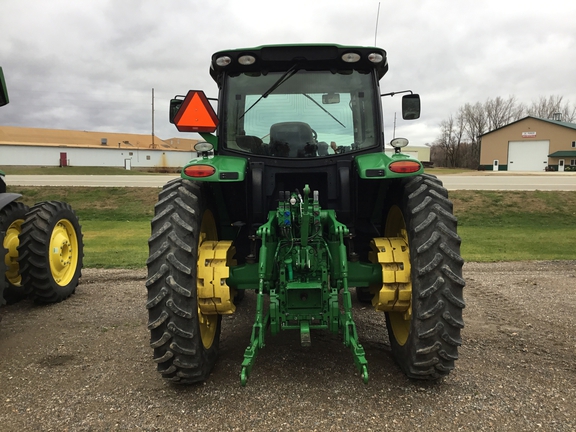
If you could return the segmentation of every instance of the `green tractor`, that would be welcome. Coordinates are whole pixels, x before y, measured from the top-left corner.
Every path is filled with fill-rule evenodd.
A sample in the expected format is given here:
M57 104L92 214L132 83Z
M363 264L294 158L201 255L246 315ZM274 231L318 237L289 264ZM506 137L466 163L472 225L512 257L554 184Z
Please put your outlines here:
M156 203L149 246L147 289L151 344L159 373L169 381L185 384L206 381L217 359L222 315L232 314L246 289L255 291L256 314L240 371L241 384L245 386L268 331L273 335L285 330L299 331L302 346L310 346L314 332L322 330L341 335L364 382L368 381L367 359L354 323L352 293L385 314L393 358L409 378L435 380L447 375L454 367L461 339L464 282L457 223L447 191L436 177L423 173L422 163L400 151L409 142L402 138L392 139L390 155L385 152L379 82L388 70L386 52L379 48L321 44L317 45L264 46L215 52L209 72L218 85L217 114L203 91L191 91L170 101L170 120L181 132L197 132L206 140L195 145L200 158L187 163L179 177L164 186ZM404 90L402 109L404 119L417 119L420 114L420 97Z
M80 278L83 259L83 243L81 229L77 216L68 203L57 201L40 202L30 208L22 202L16 201L23 195L15 193L8 193L4 177L4 173L0 170L0 240L0 258L0 282L0 305L5 302L12 303L30 295L37 303L52 303L61 301L71 295L75 290ZM8 104L9 100L2 69L0 66L0 106Z

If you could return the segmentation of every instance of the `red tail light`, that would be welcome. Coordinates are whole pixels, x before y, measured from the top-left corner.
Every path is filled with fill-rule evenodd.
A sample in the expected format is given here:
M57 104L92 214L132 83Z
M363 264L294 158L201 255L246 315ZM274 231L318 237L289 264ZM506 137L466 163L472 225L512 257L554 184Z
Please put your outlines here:
M415 161L395 161L397 162L392 162L389 166L390 171L397 173L413 173L418 171L421 167L420 163Z
M208 177L214 174L216 170L213 166L205 165L192 165L185 168L184 172L187 176L192 177L200 178L204 177Z

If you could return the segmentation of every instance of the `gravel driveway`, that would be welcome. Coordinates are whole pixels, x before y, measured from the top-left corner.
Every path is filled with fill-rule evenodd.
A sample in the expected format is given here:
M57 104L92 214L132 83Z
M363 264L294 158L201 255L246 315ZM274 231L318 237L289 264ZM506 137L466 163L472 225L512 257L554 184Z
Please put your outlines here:
M145 270L86 270L75 295L60 304L41 307L26 301L0 309L3 319L0 323L0 431L184 430L218 431L271 430L284 431L339 430L422 430L575 431L576 425L576 261L519 263L465 264L464 274L467 279L464 340L455 372L439 383L412 382L403 376L392 360L382 315L355 303L356 322L369 364L370 382L365 386L354 367L351 354L338 337L325 333L312 333L312 347L300 348L298 332L285 332L267 339L267 345L259 354L246 388L239 386L239 367L250 336L254 296L249 292L235 315L224 318L219 361L210 379L202 385L178 388L164 382L155 370L146 327L145 292Z

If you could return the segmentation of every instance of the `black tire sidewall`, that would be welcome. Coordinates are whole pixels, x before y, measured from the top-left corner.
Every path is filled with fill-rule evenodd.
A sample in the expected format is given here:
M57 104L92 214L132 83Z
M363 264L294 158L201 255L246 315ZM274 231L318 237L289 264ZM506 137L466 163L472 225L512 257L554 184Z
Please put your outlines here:
M152 222L152 234L149 241L150 255L148 262L148 301L150 338L159 371L165 379L177 384L189 384L206 380L214 367L218 354L222 316L218 315L213 342L209 348L204 347L200 333L200 324L198 316L197 279L198 243L203 214L208 210L216 217L209 204L209 196L208 185L181 179L177 179L164 186L160 194L156 210L156 214ZM190 296L182 295L178 290L170 289L175 284L190 291ZM190 268L190 273L179 271L181 264ZM183 317L174 311L180 311L190 315L190 319ZM192 228L190 233L180 227L187 225ZM174 220L181 220L181 226ZM162 291L166 287L166 294ZM158 325L153 323L161 321Z
M462 269L463 261L460 256L460 240L456 234L457 221L452 215L452 203L448 201L447 192L434 176L423 175L415 178L409 178L399 181L396 189L385 207L384 216L394 204L401 209L406 225L410 250L412 290L412 316L408 338L404 345L400 345L394 336L388 313L386 321L394 359L408 377L419 379L437 379L448 374L453 369L460 338L460 330L463 326L462 315L463 302L462 291L464 284L462 277ZM444 281L441 287L436 290L429 289L439 280ZM428 217L433 219L431 223L426 222ZM429 241L432 237L438 239L434 242ZM427 242L434 244L427 246Z
M77 216L67 202L49 201L36 204L31 208L22 227L21 240L19 250L19 259L22 276L22 283L27 289L31 289L33 298L37 303L49 303L62 301L74 293L80 279L83 265L83 237L80 224ZM77 242L77 251L75 252L76 266L70 279L66 285L60 285L55 279L50 265L51 237L57 224L63 220L67 221L72 226Z

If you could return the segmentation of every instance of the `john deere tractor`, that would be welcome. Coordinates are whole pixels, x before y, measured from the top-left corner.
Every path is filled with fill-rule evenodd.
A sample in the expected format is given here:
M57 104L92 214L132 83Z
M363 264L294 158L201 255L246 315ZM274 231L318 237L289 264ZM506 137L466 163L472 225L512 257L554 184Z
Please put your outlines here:
M245 290L255 291L256 313L240 370L241 385L245 385L267 336L290 330L299 332L302 346L310 346L316 332L327 331L340 335L365 383L368 379L368 365L354 319L352 293L385 314L393 358L409 378L435 380L448 374L454 367L461 339L464 282L457 223L447 191L436 177L423 173L422 163L400 151L409 142L401 137L392 140L389 154L385 150L380 96L402 93L403 119L417 119L420 114L420 97L410 91L381 94L379 82L389 68L385 51L377 47L318 45L264 46L215 52L209 72L219 87L218 100L209 100L202 91L191 91L170 101L170 120L181 132L197 132L205 139L194 147L201 156L184 167L180 177L166 184L158 196L149 244L147 290L151 344L159 373L169 381L186 384L206 380L217 361L222 315L233 314ZM217 114L211 103L217 101Z
M7 193L4 173L0 171L0 238L3 242L0 246L0 305L4 303L4 299L11 303L30 295L37 303L49 303L58 302L70 296L75 290L81 275L83 256L83 245L81 229L77 216L68 204L60 201L49 201L37 203L31 208L18 200L22 194ZM8 104L9 100L2 69L0 67L0 106Z

